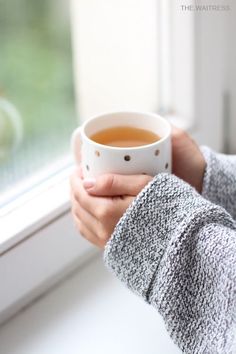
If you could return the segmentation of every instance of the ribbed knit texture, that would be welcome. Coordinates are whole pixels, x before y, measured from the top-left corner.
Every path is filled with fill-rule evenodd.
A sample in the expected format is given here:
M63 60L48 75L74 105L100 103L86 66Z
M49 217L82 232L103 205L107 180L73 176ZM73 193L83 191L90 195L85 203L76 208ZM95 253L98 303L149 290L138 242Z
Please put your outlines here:
M217 205L199 195L193 188L173 175L159 174L140 193L118 223L110 240L106 246L104 256L105 262L111 271L134 292L141 296L158 310L163 317L170 335L183 352L189 354L228 354L233 353L232 345L235 324L236 286L236 224L232 217L221 205L227 207L228 211L234 213L236 200L232 200L233 205L227 201L230 199L222 195L230 189L219 188L220 182L216 176L222 178L222 183L227 183L227 177L221 177L226 163L230 180L232 180L236 163L236 158L232 159L232 167L230 171L227 158L216 155L209 150L205 150L204 155L207 160L207 167L205 175L203 193L209 200L214 196L214 200ZM236 187L233 183L231 195L235 193ZM216 200L215 192L218 196ZM214 193L214 184L216 189Z
M222 206L230 213L236 221L236 155L227 155L219 154L215 153L207 147L202 147L201 149L207 163L207 167L204 179L203 187L202 196L206 198L212 202Z

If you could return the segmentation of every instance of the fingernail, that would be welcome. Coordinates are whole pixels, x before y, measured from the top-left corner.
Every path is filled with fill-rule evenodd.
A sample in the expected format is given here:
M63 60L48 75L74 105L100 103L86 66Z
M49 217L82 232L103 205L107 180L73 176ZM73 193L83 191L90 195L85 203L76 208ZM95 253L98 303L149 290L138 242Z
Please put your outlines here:
M85 189L87 189L91 188L95 185L96 181L94 178L87 178L83 180L83 185Z

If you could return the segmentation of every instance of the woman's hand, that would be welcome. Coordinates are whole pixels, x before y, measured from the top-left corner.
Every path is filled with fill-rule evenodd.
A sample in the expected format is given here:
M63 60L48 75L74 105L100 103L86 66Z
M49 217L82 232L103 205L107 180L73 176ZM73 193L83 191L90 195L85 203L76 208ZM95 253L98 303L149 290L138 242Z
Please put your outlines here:
M145 175L137 175L129 176L108 174L101 176L96 179L83 179L80 170L73 173L71 180L71 188L72 210L73 217L77 228L81 234L83 236L89 241L99 247L103 248L112 234L117 223L138 193L143 189L145 185L151 181L152 177Z
M206 166L206 163L202 154L198 146L195 142L187 133L182 130L172 126L172 147L173 173L180 178L191 185L201 194L202 189L203 179Z

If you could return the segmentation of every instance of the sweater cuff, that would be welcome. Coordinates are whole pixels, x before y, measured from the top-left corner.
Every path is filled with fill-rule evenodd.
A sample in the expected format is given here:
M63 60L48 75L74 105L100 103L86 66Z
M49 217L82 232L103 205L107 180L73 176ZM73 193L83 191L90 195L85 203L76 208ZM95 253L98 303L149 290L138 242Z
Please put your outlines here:
M214 183L215 182L211 180L214 178L214 154L211 149L205 146L201 146L201 151L203 155L206 162L206 167L204 175L203 182L202 193L201 193L203 197L209 200L212 200L211 190L212 188L212 183Z
M194 220L200 223L204 220L206 209L213 209L218 208L203 198L190 186L173 175L163 173L156 176L141 192L136 198L120 220L105 248L104 255L104 259L106 264L111 271L134 292L149 302L149 295L153 278L154 278L168 244L170 241L175 242L189 225L194 224ZM215 215L216 221L219 216L218 211L210 215Z
M221 206L227 210L235 220L236 216L236 207L235 203L236 197L236 156L231 155L227 155L216 153L207 147L201 147L201 150L205 159L207 165L204 176L203 183L202 196L207 199L216 204Z

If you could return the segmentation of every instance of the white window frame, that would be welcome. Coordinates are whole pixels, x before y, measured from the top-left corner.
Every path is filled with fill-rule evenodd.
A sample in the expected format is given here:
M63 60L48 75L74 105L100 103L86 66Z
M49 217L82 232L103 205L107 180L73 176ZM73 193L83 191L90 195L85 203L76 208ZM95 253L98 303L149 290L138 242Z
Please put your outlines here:
M230 88L227 79L229 67L228 62L229 57L228 52L228 47L230 44L226 41L228 33L229 25L230 12L226 11L217 14L209 12L195 13L195 93L194 101L195 109L195 123L193 131L193 135L200 144L208 145L218 151L224 151L225 140L224 129L224 122L227 103L225 99L225 94ZM215 134L208 134L213 130Z
M227 60L227 69L228 67L227 76L227 88L225 94L225 112L224 136L225 136L224 143L226 153L231 153L236 154L236 141L235 137L236 127L236 94L235 73L236 51L236 47L234 44L234 35L236 32L235 7L235 3L231 0L230 0L229 4L231 8L230 18L228 19L227 36L227 51L228 55ZM228 135L230 138L229 142L227 142Z
M194 110L194 97L195 93L194 86L195 78L194 41L194 14L191 13L186 16L183 15L180 4L171 0L159 0L159 7L160 16L159 27L159 50L160 56L159 75L159 104L158 113L168 118L174 124L186 130L192 129L195 123ZM188 95L188 100L185 99Z
M235 50L227 39L232 39L232 34L235 27L235 16L233 11L226 11L217 14L212 12L184 11L181 6L185 4L168 0L159 0L164 12L169 12L169 17L173 19L170 27L166 26L166 22L159 24L164 28L161 40L170 45L166 49L172 59L172 63L167 67L162 63L160 69L165 75L159 84L167 88L163 90L164 96L160 98L161 106L160 114L164 115L174 124L190 132L199 144L207 145L218 151L225 151L229 132L225 130L225 121L228 113L228 126L232 127L231 132L230 150L236 151L236 144L233 132L236 124L232 117L235 112L235 87L232 73L234 68ZM185 5L195 7L195 1L189 0ZM233 10L233 5L229 0L229 4ZM208 133L214 129L214 134ZM191 44L192 50L188 51ZM190 104L185 102L190 99ZM188 20L192 18L192 23Z
M23 204L8 212L1 217L0 226L1 233L0 244L0 281L1 285L0 300L0 323L4 321L25 305L48 289L60 279L95 253L95 249L80 237L75 230L70 214L69 183L70 168L64 171L29 193ZM194 16L193 43L193 52L184 54L185 62L180 60L178 46L167 49L172 51L172 57L174 61L170 67L166 69L163 81L176 79L168 84L175 90L183 87L183 91L179 92L175 104L169 98L168 94L164 94L162 112L171 118L174 123L181 124L186 128L191 130L200 143L204 142L217 149L221 149L223 145L223 138L220 134L223 122L222 115L224 108L223 94L226 86L225 79L225 73L221 70L225 63L225 58L218 49L223 42L227 17L225 13L225 21L215 17L213 31L208 18L195 13L190 16ZM184 71L188 65L194 65L194 80L188 82L193 93L192 110L197 115L185 121L181 110L181 103L186 95L186 87L180 86L181 75L170 74L170 70ZM172 34L177 38L187 34L178 32L180 28L178 24L180 14L176 15L172 12ZM208 102L207 85L210 79L212 84L211 97L216 104L213 106ZM209 69L211 64L204 52L215 57L214 65L216 72L212 73ZM212 138L208 136L208 132L212 127L212 121L209 117L215 117L215 134ZM215 36L219 36L220 44L212 40ZM182 123L188 121L192 122L189 126ZM182 54L187 48L182 47ZM191 104L188 108L191 115ZM192 63L187 61L192 57ZM182 112L187 112L186 107ZM173 0L161 0L165 2Z

